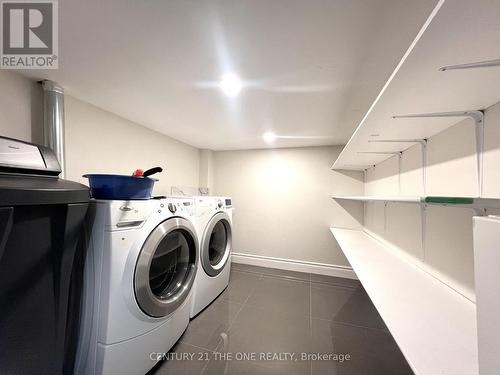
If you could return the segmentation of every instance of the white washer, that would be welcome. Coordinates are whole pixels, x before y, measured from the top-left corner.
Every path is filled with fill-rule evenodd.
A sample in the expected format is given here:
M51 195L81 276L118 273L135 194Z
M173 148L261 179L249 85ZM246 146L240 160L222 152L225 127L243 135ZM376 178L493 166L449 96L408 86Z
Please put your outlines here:
M74 373L89 375L127 374L134 375L144 374L158 362L159 353L168 352L186 329L189 321L192 290L197 268L199 242L194 224L188 219L194 215L194 199L153 199L141 201L92 201L90 209L93 222L85 269L84 300L82 307L81 334Z
M223 197L200 196L195 198L196 212L196 218L195 225L198 231L200 255L200 261L195 280L194 293L192 299L191 317L195 316L205 308L222 293L228 285L229 281L231 261L232 239L232 205L231 198Z

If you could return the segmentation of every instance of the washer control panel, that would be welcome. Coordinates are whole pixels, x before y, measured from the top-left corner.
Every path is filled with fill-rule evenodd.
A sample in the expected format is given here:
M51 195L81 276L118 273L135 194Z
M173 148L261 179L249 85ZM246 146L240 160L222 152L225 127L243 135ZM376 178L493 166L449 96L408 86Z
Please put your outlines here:
M195 202L194 198L167 198L168 204L168 210L173 214L185 216L193 216L195 213Z
M171 213L175 214L177 210L177 206L173 203L168 203L168 208Z

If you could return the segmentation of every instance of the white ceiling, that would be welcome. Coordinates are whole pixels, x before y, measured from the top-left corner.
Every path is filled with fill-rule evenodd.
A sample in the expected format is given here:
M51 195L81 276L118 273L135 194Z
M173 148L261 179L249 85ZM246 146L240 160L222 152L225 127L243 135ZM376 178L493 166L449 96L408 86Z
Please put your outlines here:
M500 94L500 77L498 68L489 68L441 71L438 69L444 66L492 60L497 59L500 53L499 43L500 37L500 2L496 0L454 0L445 1L411 51L357 131L334 164L334 168L353 169L361 170L394 156L390 154L368 154L364 152L399 152L415 145L415 142L372 142L377 140L418 139L426 139L463 120L463 117L450 117L393 119L394 115L418 114L478 110L483 110L499 102ZM469 120L471 137L467 142L474 142L473 121Z
M60 24L60 50L59 71L27 71L22 74L38 79L52 79L66 88L68 94L197 147L217 150L267 147L261 136L266 131L274 131L279 137L273 147L305 146L346 143L352 133L425 21L437 0L230 0L224 1L166 0L66 0L59 2ZM217 86L217 81L226 72L237 73L245 84L239 97L227 98Z

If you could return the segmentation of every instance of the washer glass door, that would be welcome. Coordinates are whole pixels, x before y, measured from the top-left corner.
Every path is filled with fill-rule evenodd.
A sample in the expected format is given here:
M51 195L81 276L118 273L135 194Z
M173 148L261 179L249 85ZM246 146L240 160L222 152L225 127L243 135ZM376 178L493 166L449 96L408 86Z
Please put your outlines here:
M190 222L181 218L171 218L158 225L149 236L144 244L137 261L134 280L136 299L141 309L147 314L154 317L164 317L175 311L187 297L194 281L196 266L197 240L194 228Z
M220 212L214 215L208 224L204 234L201 255L202 266L207 274L211 276L217 276L222 270L229 258L232 242L232 231L229 217L225 212Z

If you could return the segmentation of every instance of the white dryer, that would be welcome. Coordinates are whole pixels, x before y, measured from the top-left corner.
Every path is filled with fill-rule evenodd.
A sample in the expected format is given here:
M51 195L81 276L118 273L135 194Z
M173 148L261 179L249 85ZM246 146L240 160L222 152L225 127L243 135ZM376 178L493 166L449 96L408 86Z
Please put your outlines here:
M96 375L128 374L133 375L144 374L155 365L163 352L168 352L186 329L189 321L192 290L197 268L199 242L194 225L189 219L194 213L194 199L158 199L126 201L92 201L90 210L93 223L85 270L84 301L82 306L81 335L76 359L75 374Z
M201 196L195 197L196 213L195 225L197 229L199 239L200 261L195 280L194 292L192 299L191 317L195 316L205 308L221 294L228 285L229 281L231 261L232 239L232 203L231 198L223 197Z

